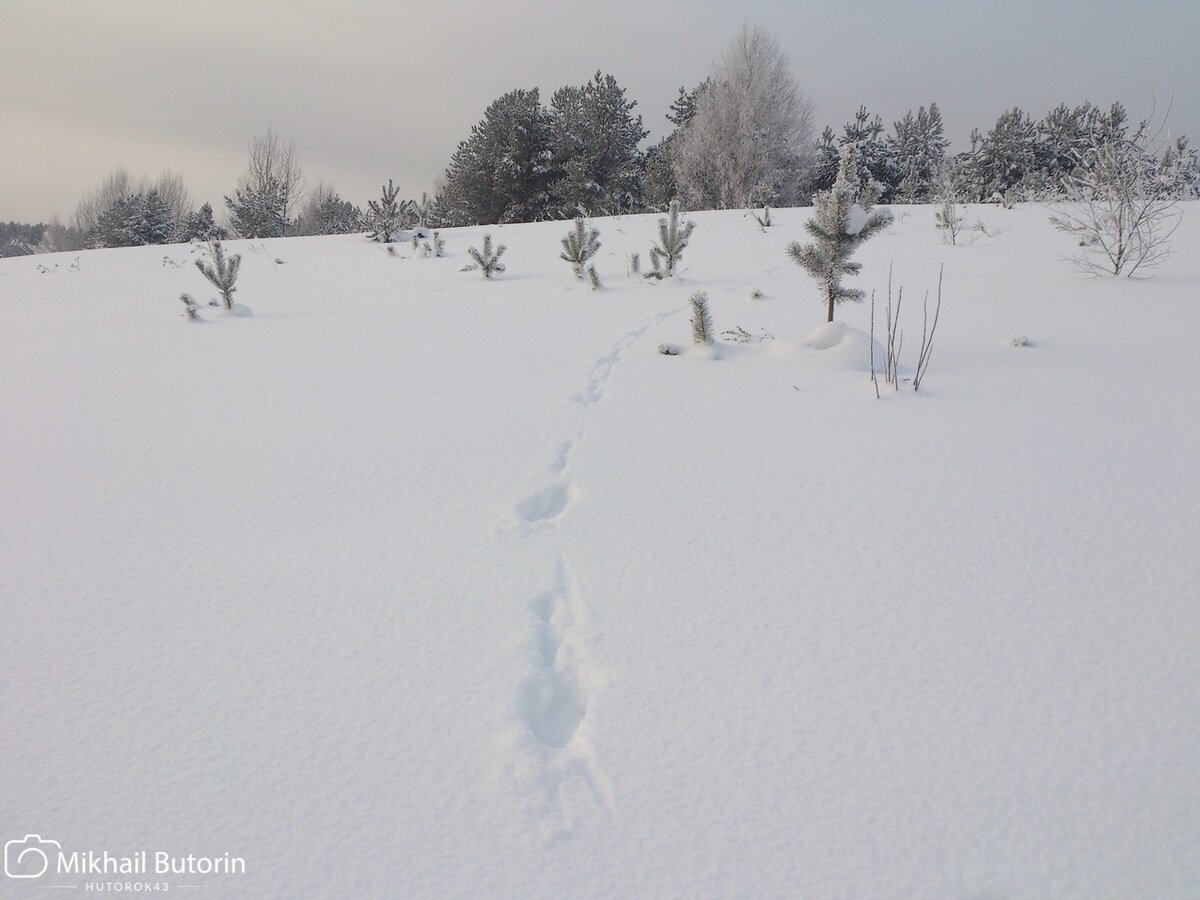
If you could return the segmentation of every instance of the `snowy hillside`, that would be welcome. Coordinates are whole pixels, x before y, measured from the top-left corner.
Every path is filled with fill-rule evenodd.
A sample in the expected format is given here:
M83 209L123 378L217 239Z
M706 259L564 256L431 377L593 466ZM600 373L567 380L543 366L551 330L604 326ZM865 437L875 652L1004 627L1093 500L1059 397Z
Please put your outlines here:
M916 364L921 298L945 263L944 303L926 383L875 399L857 332L827 351L803 344L825 317L816 285L784 255L810 211L780 210L767 233L739 212L701 213L678 278L657 286L628 275L628 253L648 254L656 216L600 219L599 292L575 284L557 252L569 222L445 231L446 258L392 257L358 235L228 243L244 256L237 298L254 316L185 322L177 295L214 296L185 244L0 260L0 663L0 836L40 835L76 849L148 848L246 858L247 874L193 879L205 897L1194 897L1200 884L1200 480L1196 470L1200 431L1200 209L1191 204L1175 237L1176 253L1152 280L1088 280L1058 258L1076 249L1037 206L971 208L993 233L965 247L941 244L931 207L896 207L897 222L861 250L860 288L905 287L903 376ZM740 325L756 340L667 358L659 343L690 344L689 295L706 290L718 333ZM507 246L507 272L490 281L461 270L486 231ZM869 308L842 306L838 320L866 332Z

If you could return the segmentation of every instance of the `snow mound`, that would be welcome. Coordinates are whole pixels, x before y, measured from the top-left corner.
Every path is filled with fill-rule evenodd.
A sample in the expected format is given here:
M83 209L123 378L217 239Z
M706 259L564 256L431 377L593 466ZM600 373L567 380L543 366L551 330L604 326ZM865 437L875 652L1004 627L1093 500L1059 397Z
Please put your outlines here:
M220 314L225 317L252 317L253 313L250 308L242 304L234 303L230 309L223 309Z
M832 364L836 368L854 371L869 371L871 364L871 347L872 339L869 334L837 321L824 324L809 335L802 343L806 347L819 352L824 360ZM882 347L876 340L875 345L875 357L877 361L882 359Z

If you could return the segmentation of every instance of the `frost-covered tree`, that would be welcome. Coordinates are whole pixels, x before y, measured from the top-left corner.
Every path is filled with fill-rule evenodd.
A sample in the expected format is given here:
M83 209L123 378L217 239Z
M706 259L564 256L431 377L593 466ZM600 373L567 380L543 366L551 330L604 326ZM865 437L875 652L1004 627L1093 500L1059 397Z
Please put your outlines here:
M898 169L905 175L898 188L896 193L906 195L908 203L926 202L935 191L949 141L945 138L942 118L936 103L931 103L928 109L920 107L915 114L910 110L903 118L895 122L889 143Z
M398 201L399 190L390 178L388 184L381 188L381 197L378 201L374 200L368 202L369 210L367 217L368 236L371 241L390 244L396 241L400 232L404 228L408 214L407 201Z
M51 226L40 224L29 224L13 222L0 222L0 258L30 255L39 252L53 252L40 250L41 246L46 240L46 235Z
M626 99L625 92L611 75L602 75L598 70L589 82L580 87L562 87L551 98L551 154L555 177L549 189L557 214L567 216L579 214L604 215L614 214L638 204L642 192L640 142L648 133L642 126L641 116L633 113L636 101Z
M510 91L489 105L482 120L473 127L468 138L460 143L449 164L437 200L444 224L457 225L527 222L548 218L550 205L549 187L552 175L551 160L551 117L540 102L538 89Z
M853 120L845 124L842 134L835 141L832 130L827 128L818 143L816 173L813 183L815 188L826 190L831 188L838 175L841 157L844 151L849 151L862 186L866 188L872 182L878 185L879 199L887 203L893 199L907 173L902 165L895 145L885 137L882 119L878 114L871 115L865 106L860 106Z
M191 198L181 176L167 171L156 182L144 177L135 181L123 167L111 171L96 189L83 197L76 209L74 223L87 247L132 246L167 243L177 240L186 232L187 221L191 213Z
M264 134L253 137L248 146L248 159L247 170L235 190L233 197L226 196L225 201L229 210L231 227L240 236L250 238L284 236L293 223L292 216L303 195L304 176L297 159L293 142L286 143L269 127Z
M220 241L214 241L207 244L212 263L206 262L202 259L196 259L195 264L199 270L220 292L224 309L231 312L234 308L233 295L237 291L236 284L241 262L240 253L227 257Z
M1176 202L1178 194L1169 174L1163 172L1148 120L1142 122L1137 128L1118 137L1111 130L1097 129L1064 182L1066 201L1051 221L1056 227L1078 238L1082 251L1072 258L1079 268L1089 273L1133 276L1156 267L1171 253L1170 239L1182 218Z
M861 269L861 264L850 259L858 247L892 221L891 211L872 209L878 192L874 186L863 187L855 168L851 149L847 146L843 151L837 179L829 190L816 193L814 200L814 216L805 225L813 241L803 245L793 240L787 247L787 254L820 284L827 308L827 321L833 322L836 304L845 301L861 302L865 295L863 290L842 285L843 276L856 275Z
M1027 113L1015 107L1001 114L994 126L982 140L974 162L976 170L975 179L982 189L979 201L1001 196L1021 183L1022 179L1037 169L1038 151L1038 132L1036 124Z
M703 292L695 292L690 299L692 310L692 316L691 320L693 340L695 344L710 345L714 343L714 328L708 302L708 295Z
M145 193L134 193L117 199L101 212L88 237L88 245L94 247L127 247L171 243L179 238L174 211L154 188Z
M659 242L649 250L653 270L644 276L651 279L660 280L674 276L677 265L695 227L695 221L681 222L681 206L679 200L673 200L670 205L667 217L658 219Z
M472 246L468 249L469 254L474 261L472 268L476 268L483 272L485 278L489 279L495 274L504 272L507 268L499 260L506 250L505 245L501 244L493 250L493 241L490 233L484 235L482 248L478 249Z
M699 97L709 84L707 79L691 91L683 87L679 87L679 95L672 103L666 116L667 120L675 126L673 132L661 141L647 149L643 161L643 206L651 210L666 210L671 201L679 197L679 188L674 174L675 160L675 149L680 136L694 116Z
M589 267L589 262L600 249L599 230L587 224L581 216L574 220L574 229L561 239L562 249L559 257L569 264L577 280L583 281L587 277L594 285L598 287L598 277L593 266Z
M674 173L681 195L692 208L744 208L763 198L778 205L792 205L803 199L812 158L812 105L800 92L785 57L773 38L764 30L745 26L727 49L707 85L696 100L694 114L678 136L673 155Z
M186 219L181 236L181 240L206 242L224 240L227 236L226 230L215 222L213 209L210 203L206 202Z
M301 235L319 235L350 234L363 231L363 215L360 209L348 201L342 199L336 190L322 182L317 185L309 194L296 220L295 233Z

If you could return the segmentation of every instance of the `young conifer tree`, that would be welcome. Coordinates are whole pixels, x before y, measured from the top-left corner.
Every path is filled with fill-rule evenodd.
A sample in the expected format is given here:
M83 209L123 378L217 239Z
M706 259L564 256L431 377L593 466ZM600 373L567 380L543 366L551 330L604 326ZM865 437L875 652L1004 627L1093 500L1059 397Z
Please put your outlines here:
M806 229L814 240L804 246L793 240L787 247L787 254L820 284L827 307L827 321L833 322L836 303L847 301L861 302L865 295L864 290L842 286L842 276L858 274L862 265L850 258L861 244L884 228L893 218L890 211L871 209L879 191L877 184L861 185L853 158L844 147L835 183L829 190L814 195L814 217L806 223Z
M713 324L709 308L707 294L703 292L697 292L691 296L692 316L691 322L692 326L693 342L697 344L710 345L714 343Z
M242 257L238 254L227 257L220 241L212 241L208 246L212 261L211 265L200 259L195 259L195 264L202 274L220 291L223 305L226 310L233 310L233 295L236 290L236 282Z
M475 267L482 271L485 278L489 279L495 274L504 272L506 268L504 264L498 261L507 248L502 244L493 250L492 236L485 233L481 250L471 246L468 251L470 256L475 262Z
M588 266L589 260L600 250L599 233L598 229L587 225L582 217L577 217L574 221L574 229L561 239L563 250L559 258L570 264L576 279L580 281L588 280L594 288L599 287L599 279L594 266Z
M680 220L681 208L678 200L671 200L668 218L659 219L659 243L651 248L650 255L653 268L645 277L660 280L674 276L676 267L695 227L695 222L690 220L681 224Z
M382 195L379 201L369 201L369 240L382 243L394 243L402 227L406 204L397 202L398 190L390 178L388 184L382 188Z

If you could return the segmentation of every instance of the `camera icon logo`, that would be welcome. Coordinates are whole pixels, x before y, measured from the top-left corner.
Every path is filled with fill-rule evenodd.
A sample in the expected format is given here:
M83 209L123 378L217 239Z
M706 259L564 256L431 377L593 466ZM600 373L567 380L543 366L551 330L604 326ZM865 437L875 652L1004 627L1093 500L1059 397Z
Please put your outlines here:
M23 839L7 841L4 848L4 870L7 877L15 879L29 879L41 877L48 869L50 862L50 854L56 851L61 851L61 844L56 841L43 839L38 835L26 835Z

